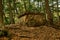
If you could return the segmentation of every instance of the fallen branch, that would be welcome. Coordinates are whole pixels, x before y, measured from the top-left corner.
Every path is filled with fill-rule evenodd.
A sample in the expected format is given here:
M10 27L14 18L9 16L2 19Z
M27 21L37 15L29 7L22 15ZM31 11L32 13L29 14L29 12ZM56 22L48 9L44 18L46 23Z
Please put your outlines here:
M45 15L42 13L38 13L30 12L26 12L26 13L19 15L18 18L20 18L26 15Z

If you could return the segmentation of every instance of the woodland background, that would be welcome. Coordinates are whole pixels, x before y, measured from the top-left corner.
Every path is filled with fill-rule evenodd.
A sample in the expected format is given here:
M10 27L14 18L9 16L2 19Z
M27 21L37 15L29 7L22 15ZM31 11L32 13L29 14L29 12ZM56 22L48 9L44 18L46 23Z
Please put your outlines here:
M20 30L25 30L21 32L21 33L26 31L30 31L31 32L31 35L34 35L35 32L37 32L37 36L39 32L39 35L40 35L40 32L43 32L43 33L41 33L41 35L43 34L44 35L46 34L46 36L44 38L41 36L42 38L41 39L38 39L38 38L40 38L40 36L38 36L38 38L36 40L38 39L38 40L44 40L46 38L46 40L48 40L48 38L46 38L46 36L48 37L47 35L50 35L51 32L53 32L52 34L56 34L56 35L59 34L60 35L59 31L60 32L60 0L0 0L0 35L2 37L2 36L4 37L7 36L9 34L9 38L10 38L10 40L12 39L10 37L12 35L14 34L14 37L16 35L14 31L16 31L16 33L18 34L18 32L20 33ZM20 36L21 37L31 38L26 36ZM49 36L50 40L52 39L52 40L55 40L55 38L53 38L53 39L51 38ZM60 37L57 37L57 39L59 39L60 40ZM24 33L25 35L27 35L27 33ZM35 40L35 39L31 39L31 40ZM28 33L30 37L30 34ZM14 40L17 40L17 39L14 39ZM14 31L12 29L14 29ZM53 35L54 37L56 37ZM3 40L3 38L1 40ZM18 39L18 40L20 40L20 39ZM54 32L57 32L57 33ZM45 28L45 27L47 27ZM41 28L43 28L41 29ZM17 31L19 31L17 32ZM40 31L38 32L38 31ZM45 32L47 32L45 33ZM10 33L12 33L10 34ZM24 39L24 40L26 40ZM41 26L42 26L42 27ZM39 28L40 28L40 29ZM31 31L30 30L31 30ZM58 31L57 31L58 30ZM44 31L44 32L43 31ZM14 33L13 32L14 32ZM34 32L34 33L33 32ZM20 34L19 34L20 35ZM19 38L19 37L18 37ZM32 38L33 38L33 37ZM34 37L35 38L35 37ZM23 40L23 39L22 39Z

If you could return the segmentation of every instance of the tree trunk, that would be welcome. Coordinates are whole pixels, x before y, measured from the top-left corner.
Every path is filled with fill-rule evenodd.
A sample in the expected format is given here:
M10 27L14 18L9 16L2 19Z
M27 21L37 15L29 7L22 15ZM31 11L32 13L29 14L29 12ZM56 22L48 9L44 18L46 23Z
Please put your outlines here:
M9 12L10 23L12 24L16 23L14 21L12 10L11 8L11 4L10 0L9 1L9 6L10 14Z
M58 19L58 23L59 21L59 9L58 5L59 7L58 0L56 0L57 4L57 8L56 8Z
M47 0L45 0L45 8L46 12L45 10L47 17L47 19L46 19L49 24L52 24L53 19L52 14L50 11L49 5L49 1Z
M16 4L16 0L13 0L13 4L14 12L15 10L17 14L19 14L17 8Z
M2 4L2 0L0 0L0 27L1 29L4 24L3 21L3 10L2 6L3 8Z

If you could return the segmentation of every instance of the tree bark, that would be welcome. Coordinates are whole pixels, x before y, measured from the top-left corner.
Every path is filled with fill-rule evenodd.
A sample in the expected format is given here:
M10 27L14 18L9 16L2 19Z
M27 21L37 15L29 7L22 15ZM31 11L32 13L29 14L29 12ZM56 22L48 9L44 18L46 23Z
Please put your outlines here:
M45 10L47 17L47 19L46 19L50 25L51 24L52 24L53 19L52 14L50 11L49 5L49 1L47 0L45 0L45 8L46 12Z
M2 4L2 0L0 0L0 27L1 29L4 23L3 20L3 10L2 6L3 8Z

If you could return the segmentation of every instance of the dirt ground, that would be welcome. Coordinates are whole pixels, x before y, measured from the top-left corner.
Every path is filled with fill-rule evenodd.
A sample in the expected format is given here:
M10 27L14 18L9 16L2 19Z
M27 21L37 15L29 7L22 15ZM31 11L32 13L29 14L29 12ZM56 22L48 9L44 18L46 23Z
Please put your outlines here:
M12 34L10 39L13 40L60 40L60 30L53 28L50 26L46 26L34 27L28 27L24 26L23 28L23 26L21 27L17 26L19 27L10 27L9 29L9 33L10 31L13 35ZM8 38L7 37L4 37L0 38L0 40L8 40Z

